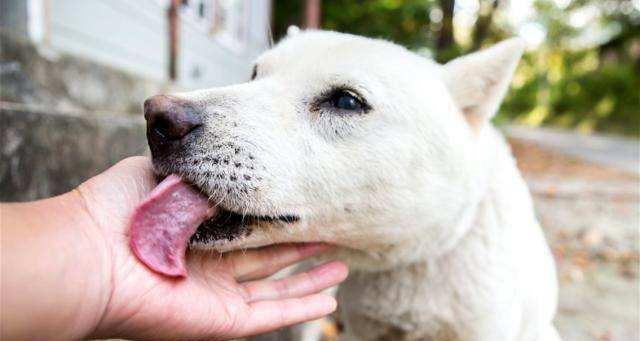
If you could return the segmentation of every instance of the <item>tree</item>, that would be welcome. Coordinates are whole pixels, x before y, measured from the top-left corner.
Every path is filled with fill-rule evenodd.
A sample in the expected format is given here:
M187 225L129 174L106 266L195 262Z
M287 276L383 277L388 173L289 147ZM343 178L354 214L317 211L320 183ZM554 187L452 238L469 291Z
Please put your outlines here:
M631 0L604 1L594 0L572 0L563 8L555 0L535 0L535 14L531 21L544 29L546 37L540 46L526 53L517 72L514 89L508 95L497 119L535 125L552 125L589 131L616 132L640 136L640 41L640 12ZM471 42L463 46L456 39L454 20L456 9L454 0L328 0L322 2L321 28L392 40L414 50L429 49L437 61L446 62L456 57L516 34L514 28L496 18L508 16L507 9L508 0L480 0L481 8L471 32ZM289 24L302 25L303 1L276 1L274 9L274 34L281 38ZM598 14L584 27L571 22L581 11L594 12ZM576 44L580 40L589 40L589 33L594 30L610 34L599 40L591 39L590 44Z

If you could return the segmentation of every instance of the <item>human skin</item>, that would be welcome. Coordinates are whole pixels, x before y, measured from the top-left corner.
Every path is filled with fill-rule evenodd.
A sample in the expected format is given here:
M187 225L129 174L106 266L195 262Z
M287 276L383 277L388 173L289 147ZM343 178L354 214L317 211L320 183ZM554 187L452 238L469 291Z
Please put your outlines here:
M335 310L336 303L333 297L318 292L345 280L348 270L342 262L330 262L293 276L278 280L264 279L280 269L327 250L329 246L321 244L276 245L254 250L232 252L223 255L215 253L188 253L187 258L188 277L183 279L168 278L151 271L134 256L129 247L128 234L129 221L134 209L156 184L149 160L143 157L125 159L105 172L89 180L71 192L53 198L27 203L0 205L1 258L0 339L12 340L118 338L166 340L225 339L244 337L321 317Z

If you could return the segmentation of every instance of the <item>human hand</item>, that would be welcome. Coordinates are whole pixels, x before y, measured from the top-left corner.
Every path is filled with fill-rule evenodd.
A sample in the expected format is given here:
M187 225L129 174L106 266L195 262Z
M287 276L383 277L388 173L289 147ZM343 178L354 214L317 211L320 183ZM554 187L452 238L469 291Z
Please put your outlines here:
M263 279L280 269L328 249L328 245L316 244L282 245L221 255L214 252L189 254L187 258L188 277L183 279L168 278L151 271L135 257L129 247L128 229L133 211L155 185L149 159L142 157L127 159L83 184L64 198L66 207L80 208L81 214L74 218L75 233L81 233L85 251L76 258L91 257L88 262L97 268L92 271L71 271L74 278L65 278L68 283L87 283L79 308L83 313L84 318L73 318L69 327L71 337L151 339L163 340L206 339L225 339L249 336L321 317L335 310L336 304L334 297L316 293L340 282L347 276L346 266L339 262L330 262L303 273L279 280Z

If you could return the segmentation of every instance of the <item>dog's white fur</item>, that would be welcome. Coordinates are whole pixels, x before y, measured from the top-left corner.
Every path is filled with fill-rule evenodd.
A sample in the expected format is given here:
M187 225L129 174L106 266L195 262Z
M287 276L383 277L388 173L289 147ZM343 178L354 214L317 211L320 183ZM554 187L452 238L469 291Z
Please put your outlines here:
M439 65L389 42L333 32L307 31L288 37L257 60L257 78L249 83L177 95L201 107L205 116L204 132L186 153L170 162L155 162L161 172L179 172L227 209L254 215L298 215L301 219L294 224L271 223L253 227L253 233L230 241L193 245L197 248L215 248L222 251L293 241L325 241L339 246L334 256L347 261L352 269L349 279L340 287L338 295L347 340L559 340L551 321L556 307L557 286L553 261L533 211L531 198L504 140L489 123L503 97L524 47L520 40L508 40L486 50ZM362 113L339 112L318 103L331 88L349 88L359 93L372 108ZM211 155L231 161L224 165L205 162Z

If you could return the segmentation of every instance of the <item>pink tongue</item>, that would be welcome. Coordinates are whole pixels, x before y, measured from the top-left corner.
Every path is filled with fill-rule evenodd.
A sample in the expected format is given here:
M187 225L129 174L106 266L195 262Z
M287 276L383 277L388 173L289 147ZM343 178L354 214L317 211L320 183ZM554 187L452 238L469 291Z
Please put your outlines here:
M157 186L150 194L148 198L139 205L133 214L130 233L131 237L130 244L133 251L139 259L151 269L165 275L183 277L187 274L185 263L185 253L189 239L203 221L213 216L218 210L209 206L207 198L184 182L177 175L170 175Z

